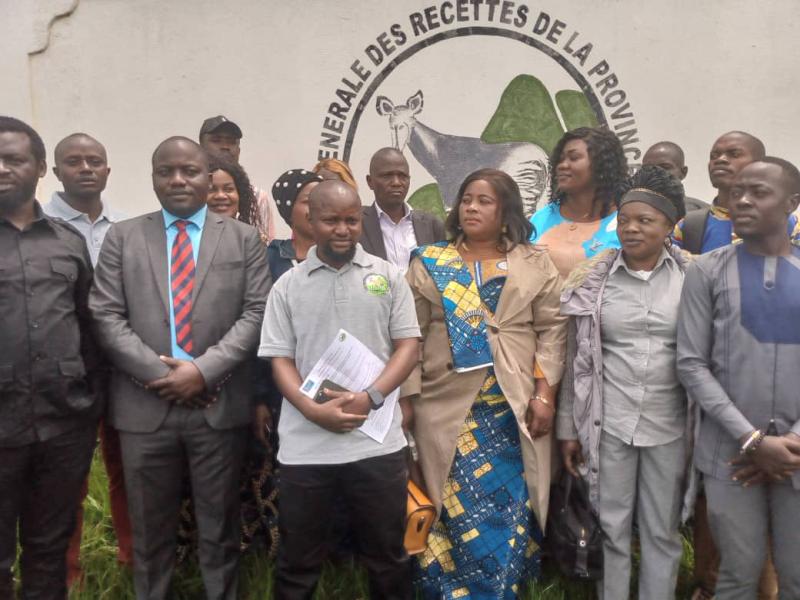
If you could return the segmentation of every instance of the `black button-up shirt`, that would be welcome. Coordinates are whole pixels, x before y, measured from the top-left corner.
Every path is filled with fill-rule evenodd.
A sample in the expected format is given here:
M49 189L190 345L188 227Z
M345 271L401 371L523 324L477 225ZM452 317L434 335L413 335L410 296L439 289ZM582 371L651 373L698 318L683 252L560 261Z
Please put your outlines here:
M0 216L0 447L19 446L50 439L96 417L95 400L87 382L86 370L96 367L96 353L91 331L88 294L92 278L91 262L84 240L78 231L61 221L46 217L36 202L36 220L22 231Z

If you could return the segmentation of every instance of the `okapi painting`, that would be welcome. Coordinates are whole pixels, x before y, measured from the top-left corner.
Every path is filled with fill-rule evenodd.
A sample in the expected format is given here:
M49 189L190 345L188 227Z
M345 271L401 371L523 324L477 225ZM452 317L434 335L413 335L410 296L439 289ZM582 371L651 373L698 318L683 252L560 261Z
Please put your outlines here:
M468 174L481 168L494 168L507 172L516 182L520 188L526 216L535 212L542 197L546 200L549 192L550 168L547 155L543 149L536 144L525 142L487 143L478 138L442 134L422 123L416 117L423 108L423 91L419 91L402 104L396 105L385 96L378 96L375 106L379 115L389 117L392 145L402 152L408 146L412 154L436 181L442 196L446 211L456 205L458 188Z

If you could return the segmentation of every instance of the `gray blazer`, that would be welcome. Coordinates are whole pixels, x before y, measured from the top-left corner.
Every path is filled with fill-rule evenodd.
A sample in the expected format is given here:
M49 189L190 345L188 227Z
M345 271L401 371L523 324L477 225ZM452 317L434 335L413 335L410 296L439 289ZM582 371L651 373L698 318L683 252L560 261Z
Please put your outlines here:
M367 253L387 260L387 255L376 208L374 204L363 207L362 234L360 240L361 245ZM445 240L446 236L443 222L435 216L424 211L412 210L411 217L414 233L419 246Z
M105 238L97 265L89 302L99 340L116 367L111 386L109 416L111 425L122 431L144 433L157 431L166 416L171 404L144 388L143 384L166 375L169 370L159 359L159 355L171 355L166 237L162 213L158 211L115 224ZM251 389L248 363L257 346L266 297L271 284L264 248L256 229L238 221L209 212L204 227L197 260L192 312L193 335L197 356L194 361L206 381L207 388L217 394L219 400L204 411L208 424L216 430L244 426L251 421Z

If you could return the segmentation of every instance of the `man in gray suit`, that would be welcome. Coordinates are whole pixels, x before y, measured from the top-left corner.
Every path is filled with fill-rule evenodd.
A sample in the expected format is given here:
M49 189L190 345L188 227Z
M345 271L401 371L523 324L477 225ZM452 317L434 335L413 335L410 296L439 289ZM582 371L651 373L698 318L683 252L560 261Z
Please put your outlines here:
M409 188L410 180L408 163L402 153L393 148L384 148L377 151L371 159L369 174L366 179L369 187L374 192L375 202L371 205L363 208L363 229L360 243L365 251L390 262L405 272L409 264L411 251L418 246L444 240L445 230L442 221L431 214L421 211L413 210L405 201Z
M152 183L163 210L115 224L107 235L98 261L90 302L100 341L116 367L110 393L110 421L120 434L134 545L134 582L138 600L158 600L167 597L174 564L176 532L184 464L188 464L199 532L198 548L199 560L208 599L236 599L239 547L239 475L252 409L248 359L256 349L270 280L264 249L257 231L244 223L207 212L206 205L209 177L206 152L188 138L172 137L159 144L152 157Z

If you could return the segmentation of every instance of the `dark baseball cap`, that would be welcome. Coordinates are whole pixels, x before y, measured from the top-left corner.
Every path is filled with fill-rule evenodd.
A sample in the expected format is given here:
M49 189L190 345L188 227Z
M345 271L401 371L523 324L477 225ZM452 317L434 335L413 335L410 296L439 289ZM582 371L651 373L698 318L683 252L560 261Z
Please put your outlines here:
M208 118L204 121L200 130L200 137L204 134L208 134L225 129L229 130L234 135L238 138L242 138L243 136L242 132L238 125L234 122L221 115Z

